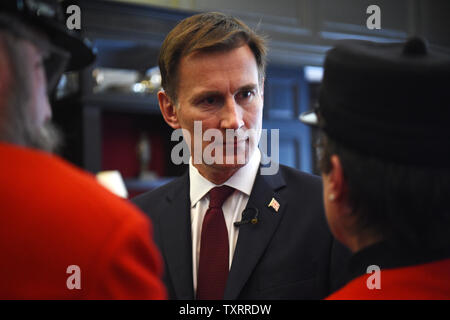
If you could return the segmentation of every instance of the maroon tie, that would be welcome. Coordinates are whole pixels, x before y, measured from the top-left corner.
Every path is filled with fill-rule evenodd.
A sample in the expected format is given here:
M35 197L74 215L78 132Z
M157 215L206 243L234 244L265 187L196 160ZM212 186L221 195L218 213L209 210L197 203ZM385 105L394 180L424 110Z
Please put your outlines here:
M225 287L229 270L229 246L227 229L222 209L222 205L227 198L233 193L234 188L228 186L214 187L209 193L210 197L210 203L202 224L200 252L197 282L197 299L204 300L218 300L223 299Z

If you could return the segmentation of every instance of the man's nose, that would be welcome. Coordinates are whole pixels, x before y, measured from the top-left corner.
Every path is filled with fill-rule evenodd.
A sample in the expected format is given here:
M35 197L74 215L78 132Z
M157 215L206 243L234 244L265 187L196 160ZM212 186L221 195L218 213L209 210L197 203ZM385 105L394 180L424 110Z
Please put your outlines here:
M47 97L44 97L41 101L40 107L37 108L40 108L36 111L38 112L37 119L38 125L41 126L45 124L47 122L51 121L52 117L52 111L51 106Z
M221 128L224 129L235 129L235 130L243 126L242 111L241 107L238 105L234 99L227 99L224 106L221 111L222 111L221 116Z

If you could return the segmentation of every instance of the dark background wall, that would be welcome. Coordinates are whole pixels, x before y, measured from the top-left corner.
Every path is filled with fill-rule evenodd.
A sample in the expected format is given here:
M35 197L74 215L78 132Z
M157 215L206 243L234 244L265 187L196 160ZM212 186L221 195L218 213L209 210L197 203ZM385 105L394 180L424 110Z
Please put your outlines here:
M97 68L114 68L144 71L157 65L157 57L161 43L166 35L181 19L200 11L222 11L238 17L269 38L269 62L265 86L264 129L280 129L280 162L308 172L316 172L313 148L314 132L298 121L298 115L314 106L321 78L313 79L308 76L307 66L321 66L325 53L337 39L354 38L381 41L399 41L413 35L426 37L430 45L450 53L450 24L447 16L450 12L450 1L423 0L371 1L343 0L279 0L275 1L241 0L219 1L215 0L149 1L154 5L117 1L79 0L83 20L81 32L92 40L98 51L98 58L95 64L77 75L79 90L54 104L55 120L64 131L67 140L62 155L74 163L94 173L103 170L119 170L124 177L131 195L156 187L166 182L167 178L180 175L186 166L176 166L170 160L170 152L175 143L170 142L171 129L164 123L160 114L155 94L132 94L109 92L95 93L92 73ZM147 134L152 152L148 169L156 173L159 178L145 181L137 178L140 168L136 149L143 134ZM367 7L373 3L381 8L381 30L370 30L366 27Z

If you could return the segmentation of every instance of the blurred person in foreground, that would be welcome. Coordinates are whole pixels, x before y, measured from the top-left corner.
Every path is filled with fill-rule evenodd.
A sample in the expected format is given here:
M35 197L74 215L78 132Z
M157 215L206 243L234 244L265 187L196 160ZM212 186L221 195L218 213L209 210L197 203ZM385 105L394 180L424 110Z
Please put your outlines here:
M323 180L324 201L327 219L333 234L354 253L350 262L350 276L353 280L327 299L450 299L450 203L448 199L450 192L450 128L448 124L450 117L450 56L428 48L421 38L413 38L404 43L387 44L352 40L342 42L327 53L318 109L312 113L300 115L304 122L318 125L321 131L318 153Z
M160 279L162 264L159 254L151 239L151 226L148 220L134 207L97 184L94 178L50 153L58 145L58 135L50 123L51 113L48 96L64 70L77 70L91 63L95 57L88 44L66 29L60 5L55 1L13 1L7 0L0 3L0 243L1 265L0 299L165 299L165 289Z

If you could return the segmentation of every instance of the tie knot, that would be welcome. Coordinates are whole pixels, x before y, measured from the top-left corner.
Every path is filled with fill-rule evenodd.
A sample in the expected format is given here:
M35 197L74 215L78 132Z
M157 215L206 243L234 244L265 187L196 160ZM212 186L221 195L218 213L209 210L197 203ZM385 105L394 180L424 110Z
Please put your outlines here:
M221 208L226 199L233 193L234 189L234 188L227 186L223 186L219 187L216 187L210 190L209 194L210 196L210 202L209 207L212 208Z

